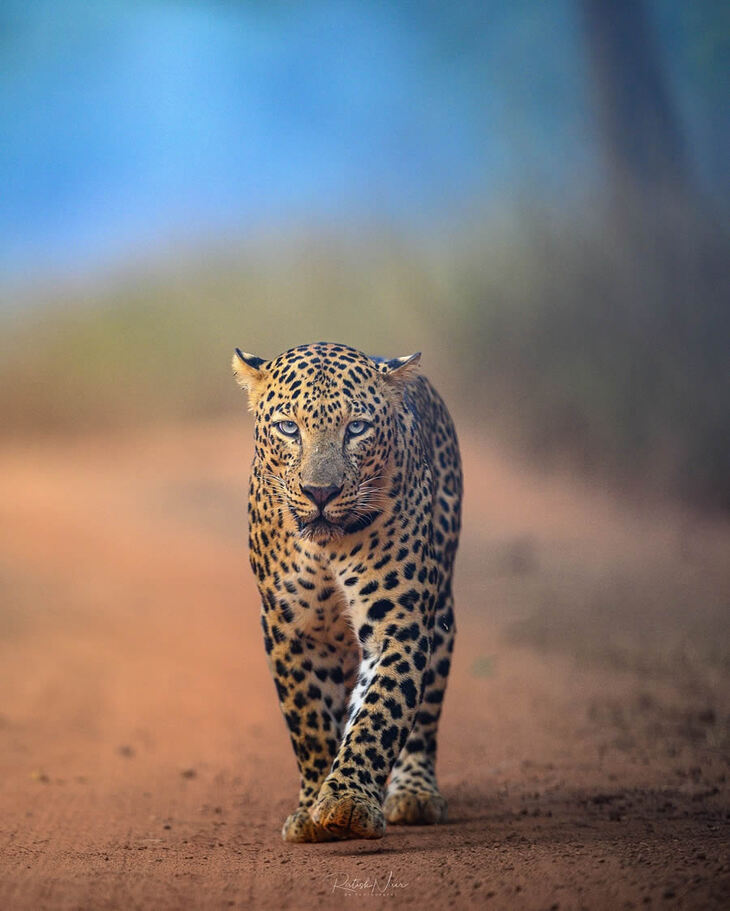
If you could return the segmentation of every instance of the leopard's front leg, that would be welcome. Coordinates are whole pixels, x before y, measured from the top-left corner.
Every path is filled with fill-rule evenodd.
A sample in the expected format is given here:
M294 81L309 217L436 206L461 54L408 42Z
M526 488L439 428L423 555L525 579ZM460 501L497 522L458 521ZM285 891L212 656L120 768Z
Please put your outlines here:
M409 611L399 611L391 599L378 599L370 605L357 629L362 649L362 661L359 677L350 701L349 718L338 754L310 812L316 825L340 838L380 838L385 833L385 820L382 810L384 790L388 776L412 729L423 693L424 675L429 662L428 604L432 598L427 591L410 595ZM391 611L397 618L388 617Z
M300 634L275 621L271 613L264 612L262 622L269 663L276 687L281 709L288 727L300 775L300 789L297 809L285 820L282 830L283 840L295 842L314 842L331 840L338 836L315 824L309 812L331 767L340 743L347 696L352 684L356 666L356 652Z
M437 599L431 650L430 665L426 672L423 700L419 708L414 726L389 778L384 806L384 812L388 823L419 825L445 822L447 814L447 804L438 787L436 773L437 735L440 715L449 673L455 633L453 601L449 587L444 586Z

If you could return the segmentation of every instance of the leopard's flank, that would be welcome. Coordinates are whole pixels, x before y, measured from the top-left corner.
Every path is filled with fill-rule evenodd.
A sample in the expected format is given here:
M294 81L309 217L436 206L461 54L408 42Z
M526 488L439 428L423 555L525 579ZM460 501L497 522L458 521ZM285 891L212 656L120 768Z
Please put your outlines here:
M383 836L386 824L434 824L446 818L446 803L438 789L435 770L438 725L455 635L451 579L459 535L462 486L460 459L454 425L442 400L418 368L419 355L389 360L375 359L345 345L319 343L291 349L269 362L236 349L232 367L255 416L255 451L249 489L249 558L261 596L264 643L284 718L289 730L301 778L298 806L283 824L283 838L294 843Z

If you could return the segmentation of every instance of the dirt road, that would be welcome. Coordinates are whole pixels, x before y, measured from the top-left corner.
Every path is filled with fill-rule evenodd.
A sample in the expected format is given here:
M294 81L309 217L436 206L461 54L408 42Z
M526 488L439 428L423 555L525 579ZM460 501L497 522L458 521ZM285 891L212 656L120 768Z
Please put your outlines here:
M678 512L632 509L566 479L537 477L477 440L465 445L467 504L457 590L457 650L443 719L439 770L452 821L437 828L390 828L384 840L292 847L281 842L278 829L297 798L295 766L263 657L256 596L246 561L244 504L250 428L245 418L71 442L6 445L0 452L0 910L327 908L355 907L531 909L730 908L730 803L728 799L730 527Z

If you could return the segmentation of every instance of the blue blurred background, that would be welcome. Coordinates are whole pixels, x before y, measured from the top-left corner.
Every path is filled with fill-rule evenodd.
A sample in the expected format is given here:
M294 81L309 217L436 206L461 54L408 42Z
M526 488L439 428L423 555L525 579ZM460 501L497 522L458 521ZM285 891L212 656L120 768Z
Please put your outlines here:
M187 2L171 0L64 0L4 0L0 17L2 68L2 133L0 137L0 184L3 188L0 252L3 276L22 280L44 272L84 271L179 243L207 243L211 236L245 238L247 232L297 221L384 221L421 233L433 221L472 210L475 205L503 207L525 193L553 203L579 200L601 180L591 116L586 53L580 6L575 0L443 3L383 2ZM685 134L690 168L705 191L727 190L728 130L720 60L714 46L728 20L720 4L658 1L647 5L669 87Z
M234 407L223 377L228 349L237 343L267 356L299 342L325 336L392 355L423 346L429 370L466 409L465 381L478 389L481 421L525 449L619 478L632 474L712 503L726 502L727 365L725 361L728 168L727 68L730 15L722 2L568 0L458 3L347 0L305 3L222 0L1 0L0 13L0 310L6 337L0 379L12 378L16 392L0 401L5 426L14 433L208 413ZM49 376L27 352L31 337L55 363Z

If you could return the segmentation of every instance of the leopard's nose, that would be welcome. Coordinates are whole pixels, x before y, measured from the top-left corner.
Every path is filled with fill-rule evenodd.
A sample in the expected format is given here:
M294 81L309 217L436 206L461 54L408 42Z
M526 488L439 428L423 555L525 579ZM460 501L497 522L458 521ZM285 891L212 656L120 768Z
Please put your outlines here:
M334 485L326 486L301 485L303 493L315 503L320 509L324 508L326 504L336 497L343 489L342 485L338 486Z

